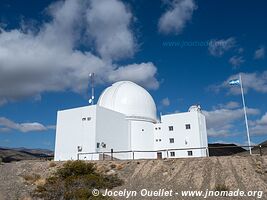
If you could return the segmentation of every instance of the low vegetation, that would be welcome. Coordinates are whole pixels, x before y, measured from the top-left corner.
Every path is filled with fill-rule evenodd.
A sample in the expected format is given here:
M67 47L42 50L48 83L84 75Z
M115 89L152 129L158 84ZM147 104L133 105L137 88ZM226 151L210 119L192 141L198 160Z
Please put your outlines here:
M38 174L32 173L34 174L30 174L24 175L22 176L27 183L33 184L40 179L41 179L41 176Z
M224 184L217 184L214 189L216 191L229 191L229 188Z
M82 199L108 199L100 195L95 198L92 194L92 189L111 189L114 187L122 185L124 183L115 175L105 175L97 171L93 163L87 163L83 161L69 161L63 165L63 167L58 169L54 174L46 180L44 185L39 185L34 192L33 196L45 199L56 199L67 199L65 200Z

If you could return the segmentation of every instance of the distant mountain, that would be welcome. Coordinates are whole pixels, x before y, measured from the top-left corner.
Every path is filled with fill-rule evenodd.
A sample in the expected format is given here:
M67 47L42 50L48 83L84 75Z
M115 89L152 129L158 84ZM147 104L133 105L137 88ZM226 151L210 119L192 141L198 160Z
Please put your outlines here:
M249 151L243 148L238 146L235 144L229 144L215 143L213 144L209 144L209 155L212 156L223 156L234 155L234 154L242 156L247 155L249 155ZM267 140L263 142L258 145L262 145L261 152L263 155L267 155ZM258 146L252 148L252 154L260 154L260 150Z
M6 148L0 147L0 158L2 161L3 162L8 162L24 160L28 160L45 159L52 159L54 154L53 151L44 149L36 149L18 148Z
M246 152L246 150L244 148L240 147L235 144L226 144L218 143L214 143L212 144L208 144L209 148L209 156L226 156L233 155L239 153Z
M263 155L267 155L267 140L259 144L260 145L262 146L261 151L261 152ZM252 153L256 154L260 154L260 150L258 146L253 148L252 149Z

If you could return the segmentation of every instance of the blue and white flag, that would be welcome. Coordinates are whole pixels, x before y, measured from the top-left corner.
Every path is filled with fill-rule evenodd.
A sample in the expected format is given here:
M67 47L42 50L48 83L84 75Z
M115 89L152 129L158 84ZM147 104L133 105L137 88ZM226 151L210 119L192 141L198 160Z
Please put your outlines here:
M234 79L236 80L230 80L229 83L231 85L240 85L240 80L238 79Z

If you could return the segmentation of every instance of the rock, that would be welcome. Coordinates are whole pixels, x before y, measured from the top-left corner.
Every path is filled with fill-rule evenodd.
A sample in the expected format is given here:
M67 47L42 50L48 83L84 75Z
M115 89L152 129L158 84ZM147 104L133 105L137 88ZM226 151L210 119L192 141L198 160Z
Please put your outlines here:
M164 176L168 175L168 172L164 172L163 175Z
M111 175L116 175L116 174L115 170L112 169L110 170L105 174L108 175L110 176Z

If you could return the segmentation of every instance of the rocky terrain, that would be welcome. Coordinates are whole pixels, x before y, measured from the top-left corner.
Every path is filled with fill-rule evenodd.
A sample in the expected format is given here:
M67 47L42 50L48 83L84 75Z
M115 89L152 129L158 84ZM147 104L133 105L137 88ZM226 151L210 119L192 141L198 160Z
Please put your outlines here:
M101 161L95 162L97 167L98 171L107 174L116 174L125 182L123 186L117 187L112 191L125 190L123 189L139 191L142 189L155 190L164 189L179 192L183 190L216 190L218 184L230 190L240 189L246 192L252 190L260 190L264 192L262 199L267 199L267 156L228 156L226 157L192 158L160 160L146 160L124 161ZM23 161L0 164L0 200L21 199L28 200L32 199L31 194L37 185L41 185L45 183L45 178L51 175L58 168L62 166L63 162L43 161L32 160L28 161ZM128 199L205 199L200 197L183 197L179 196L171 197L159 197L161 198L136 196ZM244 200L251 199L257 199L257 197L210 197L209 199L240 199ZM117 197L114 199L125 199L125 197Z

